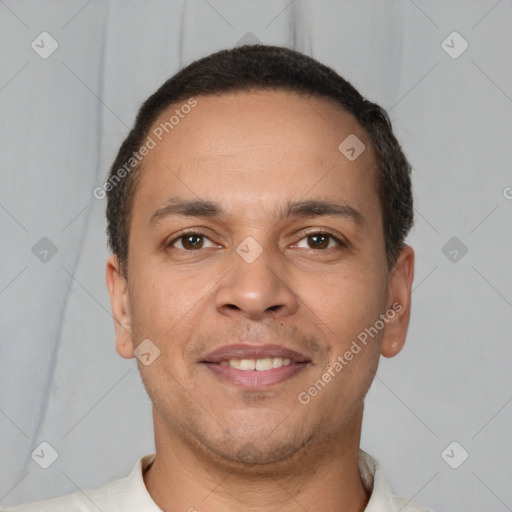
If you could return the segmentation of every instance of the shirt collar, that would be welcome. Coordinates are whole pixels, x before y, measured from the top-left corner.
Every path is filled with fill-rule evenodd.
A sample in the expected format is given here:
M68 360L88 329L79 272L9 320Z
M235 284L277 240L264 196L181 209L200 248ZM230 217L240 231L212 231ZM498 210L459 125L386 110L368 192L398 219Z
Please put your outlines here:
M390 512L411 510L411 512L425 510L410 503L410 509L406 500L394 496L378 461L361 449L359 455L359 467L363 486L370 496L365 512ZM143 472L154 462L155 453L145 455L139 459L129 476L125 479L126 487L126 505L131 510L143 510L149 512L163 512L152 499L144 483Z
M155 453L142 456L137 462L134 468L126 479L126 500L125 509L119 509L122 510L129 510L149 512L163 512L154 502L145 485L143 477L144 472L153 462L155 458Z

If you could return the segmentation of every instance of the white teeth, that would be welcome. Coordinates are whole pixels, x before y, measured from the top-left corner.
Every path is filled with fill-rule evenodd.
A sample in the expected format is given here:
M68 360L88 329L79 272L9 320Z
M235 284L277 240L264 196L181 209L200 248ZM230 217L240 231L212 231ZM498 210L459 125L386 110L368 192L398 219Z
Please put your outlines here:
M256 361L251 359L241 359L240 362L240 369L243 370L254 370L256 367Z
M279 357L274 357L273 359L272 357L272 362L273 368L278 368L282 366L283 364L283 359Z
M270 357L262 359L258 359L256 362L255 369L261 371L270 370L273 366L273 361L271 357Z
M275 368L279 368L282 366L287 366L291 364L291 359L284 359L280 357L265 357L267 358L255 359L231 359L228 361L223 361L219 364L225 365L229 364L230 367L246 371L250 370L265 371Z

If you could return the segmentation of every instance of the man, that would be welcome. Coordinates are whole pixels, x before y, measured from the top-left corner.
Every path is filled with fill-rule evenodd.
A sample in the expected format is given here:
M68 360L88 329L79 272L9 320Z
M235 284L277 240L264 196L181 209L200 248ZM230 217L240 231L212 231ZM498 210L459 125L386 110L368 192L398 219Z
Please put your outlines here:
M403 348L409 321L415 253L403 242L413 222L410 170L383 109L365 99L332 70L293 50L267 46L247 46L217 53L191 64L169 80L142 105L132 130L123 143L106 182L108 230L111 251L106 274L115 324L117 352L124 358L136 357L144 385L153 403L156 452L140 459L129 477L91 491L12 509L19 511L239 511L418 511L426 509L393 495L377 462L359 448L364 398L376 372L380 356L393 357Z

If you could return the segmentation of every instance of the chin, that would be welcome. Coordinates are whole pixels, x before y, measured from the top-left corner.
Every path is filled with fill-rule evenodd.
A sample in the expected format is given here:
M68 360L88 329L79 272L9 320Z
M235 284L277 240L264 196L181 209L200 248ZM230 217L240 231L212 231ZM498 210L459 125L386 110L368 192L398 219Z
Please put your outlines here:
M217 444L215 448L210 450L214 453L214 457L220 465L231 471L235 470L239 473L247 473L252 475L274 473L282 471L292 466L296 466L298 461L304 456L310 443L314 436L311 435L305 439L293 441L289 439L285 441L274 440L270 441L268 436L264 439L254 439L249 441L241 440L237 443L230 441L228 445L221 443Z

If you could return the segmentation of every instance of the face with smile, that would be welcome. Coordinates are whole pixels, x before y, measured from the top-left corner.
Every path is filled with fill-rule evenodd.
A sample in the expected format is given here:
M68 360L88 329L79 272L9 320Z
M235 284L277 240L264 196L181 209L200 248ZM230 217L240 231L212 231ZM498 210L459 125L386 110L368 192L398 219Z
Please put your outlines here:
M376 187L376 165L370 140L354 118L330 100L275 90L196 97L198 104L144 159L132 206L126 279L120 271L116 256L110 258L106 269L116 327L117 350L124 358L134 357L134 348L148 338L161 352L148 367L139 362L140 374L153 404L157 451L180 445L208 460L248 468L292 463L303 457L325 455L333 446L358 448L363 400L377 368L380 355L393 356L402 348L408 326L413 265L413 251L406 245L391 272L387 267L381 208ZM395 302L402 308L306 405L297 400L349 349L359 334L376 323ZM355 134L367 147L355 161L349 161L337 147L349 134ZM169 118L170 107L155 124Z

